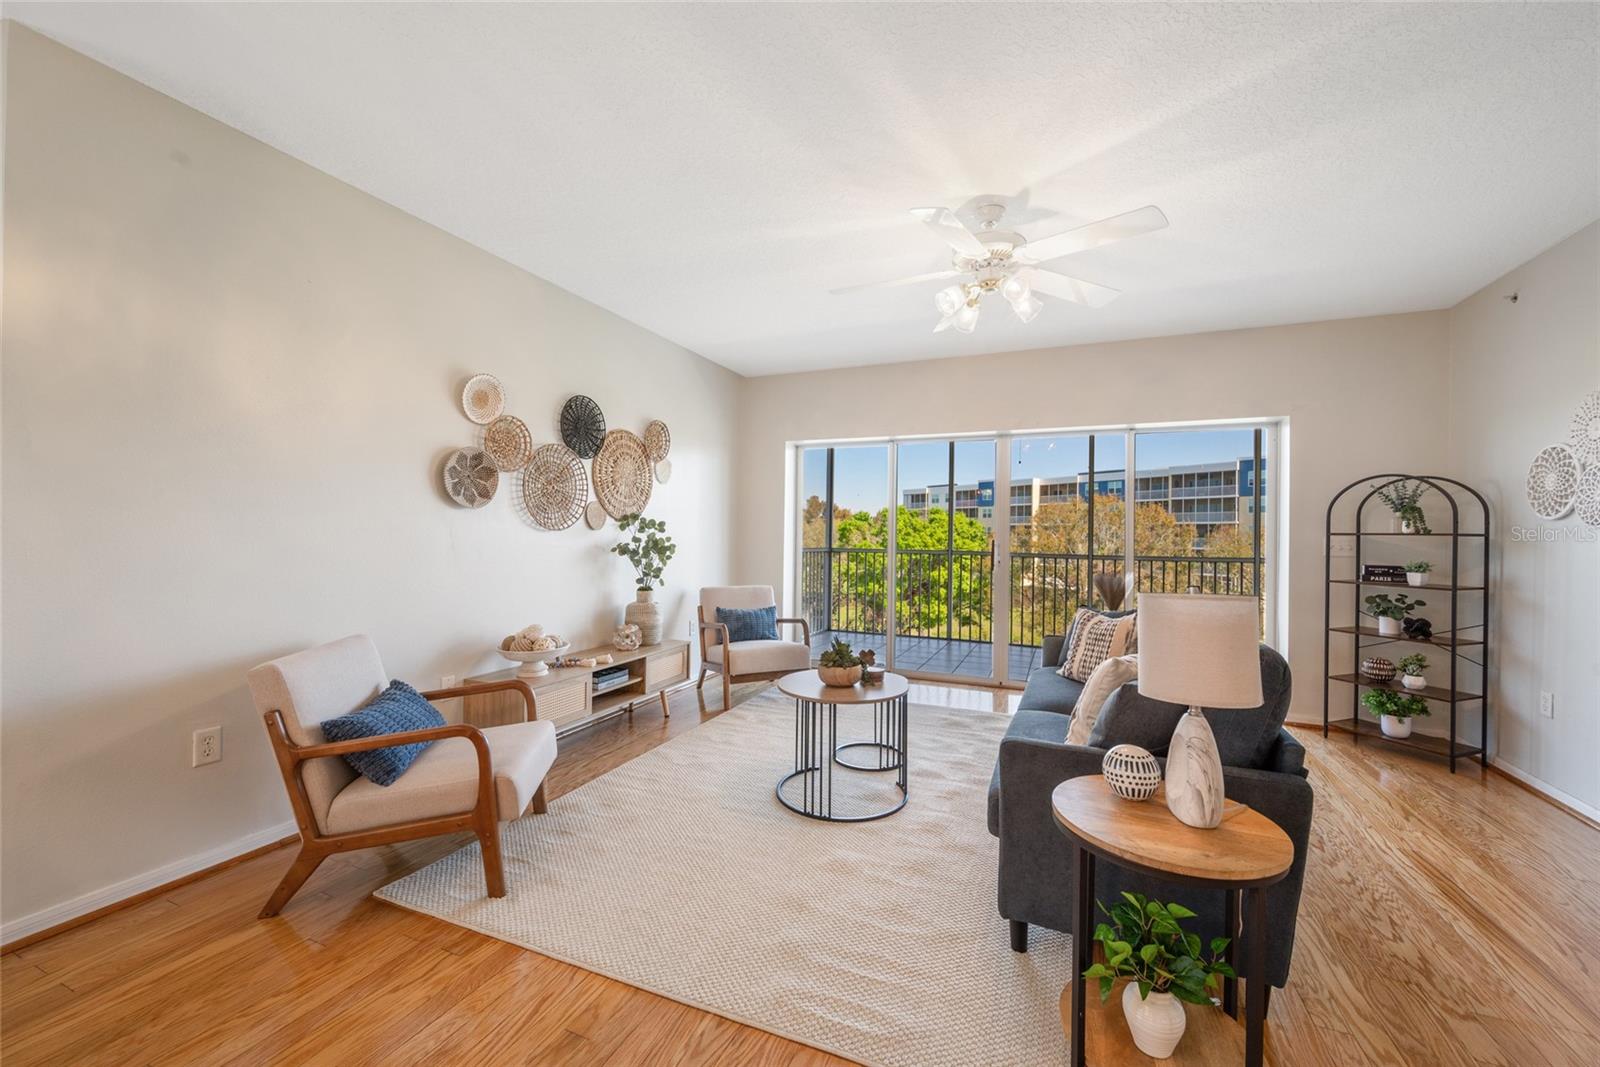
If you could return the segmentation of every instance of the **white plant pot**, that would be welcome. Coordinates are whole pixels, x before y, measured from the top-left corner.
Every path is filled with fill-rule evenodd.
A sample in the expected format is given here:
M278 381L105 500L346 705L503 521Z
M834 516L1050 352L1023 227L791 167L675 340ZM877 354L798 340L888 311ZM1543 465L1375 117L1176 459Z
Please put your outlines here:
M1419 587L1425 585L1427 580L1427 572L1407 572L1406 575L1408 585Z
M1404 534L1410 534L1414 533L1414 528L1412 523L1402 519L1400 525L1401 529L1400 532Z
M1401 636L1402 632L1401 620L1379 616L1377 620L1378 633L1383 636Z
M1420 675L1403 675L1401 678L1402 685L1407 689L1412 690L1421 690L1425 688L1427 684L1425 677Z
M1135 1044L1144 1054L1156 1059L1165 1059L1171 1056L1185 1030L1186 1017L1182 1003L1169 993L1152 992L1145 998L1140 997L1138 983L1131 981L1126 984L1122 1000L1123 1012Z
M1402 718L1386 715L1381 715L1380 720L1381 732L1386 736L1396 738L1406 738L1410 736L1412 731L1412 725L1410 717Z

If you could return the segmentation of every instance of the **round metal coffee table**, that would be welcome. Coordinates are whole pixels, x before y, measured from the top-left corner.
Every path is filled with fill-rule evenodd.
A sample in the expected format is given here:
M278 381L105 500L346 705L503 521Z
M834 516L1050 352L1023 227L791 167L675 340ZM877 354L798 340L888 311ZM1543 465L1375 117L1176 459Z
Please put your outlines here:
M904 808L908 794L907 739L909 682L902 676L888 672L880 686L825 687L815 669L788 674L778 681L778 689L796 700L794 740L794 769L779 780L775 790L780 803L791 810L814 819L839 822L860 822L883 818ZM855 772L893 772L898 796L891 805L861 813L835 814L833 790L836 766ZM872 709L873 739L838 743L838 708L868 705ZM785 795L785 786L799 779L798 804Z

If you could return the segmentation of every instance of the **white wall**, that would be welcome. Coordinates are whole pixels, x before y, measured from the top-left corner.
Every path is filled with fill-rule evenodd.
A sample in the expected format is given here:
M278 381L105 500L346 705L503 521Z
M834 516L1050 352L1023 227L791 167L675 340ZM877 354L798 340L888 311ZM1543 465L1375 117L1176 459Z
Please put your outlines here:
M1584 394L1600 388L1600 223L1590 226L1475 294L1448 312L1450 444L1448 472L1479 489L1490 502L1498 527L1493 564L1491 689L1495 762L1555 791L1560 798L1600 816L1600 534L1573 517L1553 522L1538 519L1527 505L1524 480L1533 457L1543 447L1566 440L1573 411ZM1554 719L1539 716L1539 692L1555 695ZM1537 532L1518 540L1517 530ZM1516 291L1516 304L1503 298Z
M537 532L514 515L509 477L486 510L454 507L438 488L441 457L475 437L457 402L464 377L478 369L498 373L538 441L555 440L558 407L574 391L595 396L613 426L641 431L655 417L672 428L674 479L651 502L680 543L664 595L672 635L684 635L694 588L728 578L735 375L16 25L8 23L3 355L3 888L6 936L135 887L144 873L165 874L292 829L282 786L243 683L246 669L267 658L359 630L374 635L391 674L427 687L440 677L509 666L488 651L502 634L536 620L584 642L605 638L633 591L626 563L607 553L617 529ZM225 727L225 760L191 770L190 731L217 722Z
M1298 721L1321 721L1324 508L1331 494L1353 479L1402 465L1435 468L1446 456L1444 404L1418 405L1408 399L1415 392L1439 395L1448 381L1444 313L1424 313L888 365L842 371L750 379L742 390L735 573L743 580L782 586L785 576L785 445L793 441L880 436L1022 430L1223 419L1288 417L1291 530L1286 597L1287 650L1296 682L1290 717ZM1065 305L1053 305L1050 314L1085 314Z

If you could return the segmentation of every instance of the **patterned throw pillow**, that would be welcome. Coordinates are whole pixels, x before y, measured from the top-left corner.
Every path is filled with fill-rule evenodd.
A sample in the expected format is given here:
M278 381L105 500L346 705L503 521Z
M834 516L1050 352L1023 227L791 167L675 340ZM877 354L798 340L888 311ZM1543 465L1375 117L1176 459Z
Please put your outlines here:
M1137 614L1130 614L1117 618L1112 618L1088 608L1080 608L1075 615L1072 626L1071 644L1063 659L1059 674L1069 679L1084 682L1105 659L1127 655L1134 647Z
M326 721L321 725L327 742L348 741L446 725L444 718L417 690L396 679L374 700L351 714ZM358 773L382 786L392 786L432 742L421 742L347 754L343 758Z
M1066 741L1073 745L1087 745L1102 709L1112 695L1125 684L1136 679L1138 674L1138 659L1135 654L1107 658L1092 673L1075 702Z
M716 607L716 622L728 626L730 642L758 640L777 640L776 617L776 605L762 608L747 609Z

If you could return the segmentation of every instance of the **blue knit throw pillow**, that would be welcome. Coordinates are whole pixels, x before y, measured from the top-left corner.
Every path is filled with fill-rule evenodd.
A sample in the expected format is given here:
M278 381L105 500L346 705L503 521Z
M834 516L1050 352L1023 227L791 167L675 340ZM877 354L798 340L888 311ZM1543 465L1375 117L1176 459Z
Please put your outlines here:
M418 691L402 681L395 680L375 699L351 714L322 722L322 729L327 742L347 741L446 725L444 718ZM420 742L346 754L343 758L355 771L381 786L392 786L432 742Z
M776 605L762 608L746 609L717 607L716 614L718 623L727 625L729 632L729 642L736 642L754 640L777 640L778 636L776 625Z

